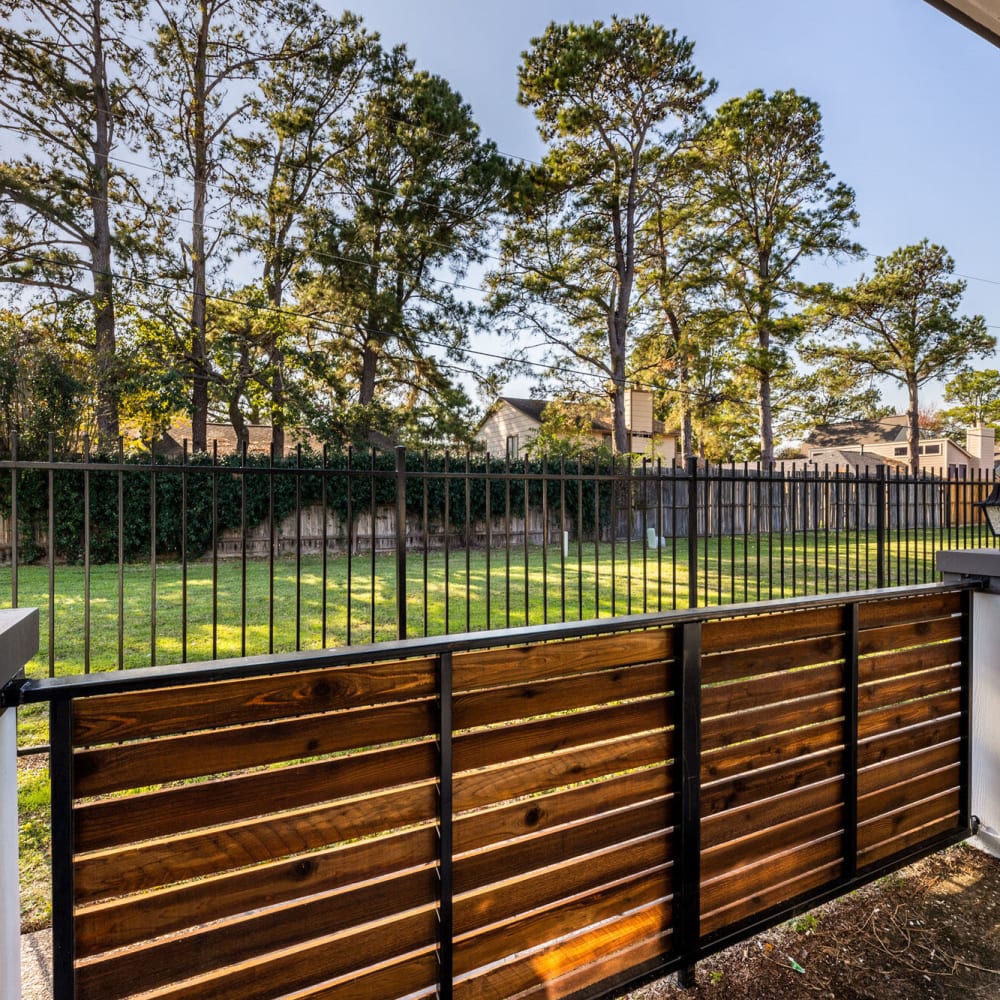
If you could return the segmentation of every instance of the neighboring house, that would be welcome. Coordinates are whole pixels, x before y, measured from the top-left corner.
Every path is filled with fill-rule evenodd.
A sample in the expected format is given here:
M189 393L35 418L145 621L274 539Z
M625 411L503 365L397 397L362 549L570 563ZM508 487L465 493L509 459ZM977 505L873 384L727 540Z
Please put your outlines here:
M909 455L907 418L905 414L891 416L878 421L851 421L820 426L810 433L802 445L805 455L818 465L862 467L866 469L878 464L908 466ZM993 427L981 426L967 429L965 447L944 436L933 436L922 432L919 444L921 472L941 476L950 474L960 476L975 475L980 472L992 474L995 464L995 432Z
M156 453L168 457L179 457L183 451L183 443L187 441L189 453L191 449L191 424L189 420L178 420L165 432L156 445ZM208 422L207 427L208 452L213 451L213 443L217 443L217 452L221 456L237 453L237 436L231 424ZM248 440L247 449L250 454L268 454L271 448L272 428L270 424L247 424ZM298 445L318 452L322 447L316 439L286 430L285 439L285 455L293 453Z
M546 408L551 404L550 400L501 397L489 408L474 436L491 455L506 456L512 459L521 458L541 428ZM677 434L667 431L661 421L653 419L652 393L633 390L626 390L626 421L629 438L629 451L666 462L672 462L677 454ZM606 418L595 418L591 422L588 434L595 446L612 447L613 435L611 415Z

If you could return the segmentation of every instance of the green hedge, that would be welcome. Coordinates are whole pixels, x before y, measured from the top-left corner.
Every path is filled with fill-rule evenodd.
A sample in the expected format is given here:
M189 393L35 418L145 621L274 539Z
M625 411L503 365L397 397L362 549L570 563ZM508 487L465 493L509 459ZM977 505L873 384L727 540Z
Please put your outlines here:
M110 469L92 469L89 474L91 560L96 563L118 561L119 485L121 481L123 524L122 550L125 562L149 558L151 536L151 478L156 473L156 551L166 557L181 555L183 483L186 479L187 557L196 558L211 550L213 479L216 485L217 531L240 527L245 493L247 529L251 530L266 519L272 502L277 523L296 509L296 479L302 507L320 503L325 479L327 508L345 525L373 507L396 504L395 456L388 452L366 453L328 454L325 465L320 455L306 454L271 463L266 457L248 456L245 466L235 457L227 457L214 466L207 455L190 458L183 477L180 464L159 459L151 468L148 456L134 456ZM451 529L461 531L467 522L503 517L509 505L513 517L524 515L526 488L528 509L559 511L564 503L567 521L575 527L581 510L585 535L594 531L596 505L598 530L610 524L614 488L626 489L622 465L617 466L617 483L607 479L613 468L609 460L518 461L507 466L503 461L438 455L406 454L408 512L420 515L426 506L431 524L442 524L446 508ZM52 473L55 508L55 548L58 558L70 562L82 562L84 547L84 470L58 469ZM49 472L22 462L17 471L19 548L24 562L44 557L34 539L48 530ZM0 470L0 510L10 517L12 473L8 467Z

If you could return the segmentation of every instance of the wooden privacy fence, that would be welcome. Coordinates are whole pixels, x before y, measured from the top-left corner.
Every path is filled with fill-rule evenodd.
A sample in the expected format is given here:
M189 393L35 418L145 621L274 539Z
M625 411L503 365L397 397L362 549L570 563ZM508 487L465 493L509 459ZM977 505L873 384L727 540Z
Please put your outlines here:
M51 703L55 974L56 998L265 998L524 997L597 996L649 975L684 969L717 949L969 834L970 591L956 586L927 586L396 643L335 651L26 682L17 700Z

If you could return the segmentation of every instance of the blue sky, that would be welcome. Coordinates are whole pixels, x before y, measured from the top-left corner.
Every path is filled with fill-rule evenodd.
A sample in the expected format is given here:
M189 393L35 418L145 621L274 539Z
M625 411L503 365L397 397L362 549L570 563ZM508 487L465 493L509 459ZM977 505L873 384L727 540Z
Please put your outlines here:
M926 237L949 248L958 272L969 278L964 311L981 313L1000 332L1000 50L937 11L923 0L662 0L642 8L610 6L585 0L358 0L349 6L389 44L404 42L420 67L444 76L470 103L483 131L507 154L537 159L542 149L531 113L516 104L516 73L521 53L551 20L585 22L641 12L695 41L695 65L718 82L717 102L759 87L769 91L792 88L818 101L823 112L826 157L837 177L854 188L862 221L854 237L875 255ZM857 277L870 261L830 267L823 277L843 284ZM930 387L925 402L939 402L940 390ZM1000 366L997 357L978 362L977 367ZM891 401L902 401L897 391L888 391Z

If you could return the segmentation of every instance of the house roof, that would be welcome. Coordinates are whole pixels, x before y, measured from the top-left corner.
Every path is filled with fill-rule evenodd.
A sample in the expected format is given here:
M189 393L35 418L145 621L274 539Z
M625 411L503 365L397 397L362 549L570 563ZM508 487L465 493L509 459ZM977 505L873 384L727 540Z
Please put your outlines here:
M223 455L235 453L237 449L237 441L236 434L231 424L210 422L207 425L207 437L210 451L214 442L218 442L218 452ZM163 451L167 453L180 453L184 440L190 441L192 437L192 429L190 420L178 420L164 434L161 440ZM247 424L248 451L252 453L269 453L274 429L268 424ZM286 449L292 449L300 443L305 447L319 450L319 443L315 438L286 429Z
M907 437L907 415L893 415L877 421L854 420L831 424L819 425L810 432L806 439L810 449L827 448L839 448L862 444L875 444L896 441L905 441Z
M497 402L505 403L541 424L543 417L544 411L554 401L546 399L509 397L501 396ZM591 430L598 433L611 433L613 429L611 420L599 417L591 419ZM653 419L653 432L657 434L664 434L668 433L662 421Z

